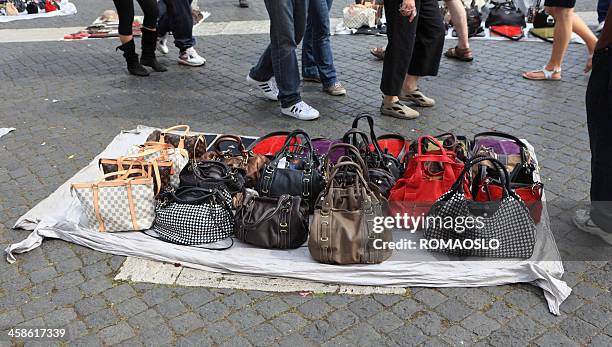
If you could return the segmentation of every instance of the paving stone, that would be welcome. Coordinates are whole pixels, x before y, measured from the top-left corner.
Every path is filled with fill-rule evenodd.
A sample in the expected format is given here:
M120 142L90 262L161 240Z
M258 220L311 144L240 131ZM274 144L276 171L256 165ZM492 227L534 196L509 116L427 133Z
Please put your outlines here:
M429 307L434 308L449 299L444 295L434 289L426 288L416 294L415 293L415 298Z
M293 334L282 338L278 341L279 346L284 347L304 347L315 346L315 344L310 341L300 334L296 333Z
M425 341L427 338L419 328L412 324L408 324L400 327L396 329L388 334L389 338L399 346L407 346L418 345Z
M505 302L497 301L488 308L488 310L485 310L485 314L495 319L502 324L519 314L514 308Z
M458 301L453 300L449 300L437 306L435 310L441 314L441 315L449 320L454 322L458 322L462 320L471 314L474 311L468 307L464 304Z
M560 324L559 329L565 333L569 338L580 343L587 343L593 336L597 334L597 328L594 326L584 321L577 317L569 317Z
M342 308L333 312L327 317L327 321L331 327L338 331L343 330L359 322L359 317L357 316L351 311L346 308Z
M397 303L398 302L404 299L404 297L400 295L384 294L375 294L374 293L373 298L380 303L385 307L390 307Z
M611 346L612 344L612 338L608 335L604 334L600 334L596 336L591 340L591 345L596 346Z
M114 313L111 309L107 308L95 312L89 315L84 317L83 320L90 329L99 330L104 328L118 323L119 319Z
M181 347L185 347L206 346L213 345L213 343L205 334L203 330L199 330L178 339L175 346Z
M140 336L144 342L145 346L153 346L153 347L161 345L171 345L175 338L175 337L169 326L163 323L153 327L148 327L140 330ZM203 343L202 339L200 343Z
M300 311L303 316L308 319L317 319L322 317L329 313L333 308L323 301L318 298L316 298L305 303L298 307L298 311Z
M30 278L33 283L39 283L53 278L57 276L57 273L54 267L46 267L41 269L34 271L30 274Z
M387 311L382 311L367 320L370 325L378 331L384 334L388 333L393 330L394 330L403 324L403 321L391 312Z
M147 331L156 327L160 325L164 324L165 321L163 317L159 315L156 311L152 309L148 309L148 310L140 313L134 316L128 320L129 324L133 327L142 331Z
M173 298L160 304L155 307L155 310L161 314L164 318L169 319L173 318L188 311L188 308L184 305L177 298Z
M231 322L241 329L245 330L257 325L265 321L265 318L252 308L248 308L236 312L230 315L228 318Z
M571 340L564 334L558 331L550 331L543 335L542 337L535 341L535 344L542 347L547 347L562 346L566 347L575 346L579 346L579 344Z
M208 303L203 306L199 308L199 312L202 318L206 321L210 322L219 320L228 316L230 312L229 308L219 301L217 300Z
M224 304L231 309L240 309L251 303L251 299L245 292L241 291L238 291L234 294L226 297L222 299L223 304Z
M460 324L464 327L470 331L475 333L479 337L486 337L490 335L494 331L500 328L501 326L498 322L491 318L490 318L479 312L475 312L462 321Z
M75 304L75 309L78 314L84 316L100 310L107 307L107 302L102 298L98 296L92 297L85 298L79 301Z
M605 328L612 320L612 312L594 302L585 305L576 311L576 316L589 323L599 328Z
M136 291L128 284L124 283L110 289L102 293L105 298L109 302L116 304L120 303L137 295Z
M105 278L97 278L84 282L79 286L86 295L95 295L100 293L112 287L112 282Z
M449 344L453 346L462 345L470 345L477 339L477 335L467 330L459 325L453 325L443 333L444 334L440 337L444 340Z
M242 336L234 336L234 337L227 341L221 344L220 346L228 346L226 347L233 346L252 346L252 344Z
M73 304L77 302L83 298L82 292L77 287L73 287L58 291L51 297L51 301L57 305L60 306L71 304Z
M142 298L144 302L151 306L157 305L166 301L173 297L173 293L170 288L164 287L157 287L143 293Z
M220 344L229 340L231 341L231 338L239 335L238 330L230 323L226 319L221 321L217 322L207 325L206 326L205 336L213 342L213 343Z
M79 271L73 271L60 276L55 279L55 286L60 290L64 289L69 288L83 284L86 281ZM90 295L95 293L88 292L86 293Z
M426 310L426 308L422 305L412 299L408 298L401 301L392 307L392 311L400 318L404 320L410 320L413 314L417 312Z
M127 318L129 318L142 312L148 309L147 305L139 298L132 298L125 301L121 303L122 304L115 307L118 313Z
M281 337L281 334L271 325L267 323L264 323L249 329L245 331L245 336L247 340L251 342L255 346L269 346L277 339Z
M71 322L65 327L71 341L73 341L81 337L86 335L88 332L87 326L82 321L78 320L74 320Z
M196 309L211 301L215 299L215 296L206 289L204 288L198 288L198 289L183 295L179 298L180 300L192 309Z
M196 329L201 328L205 326L205 322L196 314L192 312L189 312L182 315L172 319L169 321L170 325L174 330L178 334L182 335Z
M73 308L59 308L44 315L43 318L47 326L52 327L63 327L69 324L73 320L77 319L77 314Z
M22 314L17 310L11 310L13 311L3 312L5 313L0 313L0 327L9 327L14 326L24 321L24 318Z
M281 298L274 296L268 296L267 298L259 302L254 305L255 309L267 319L274 317L286 311L290 308Z
M125 322L121 322L116 325L110 326L101 330L98 334L104 343L110 345L116 344L120 342L131 338L135 336L133 329Z
M347 307L352 311L358 316L363 319L370 317L379 312L383 307L379 302L368 296L363 296L363 297L349 304Z
M448 322L443 318L434 312L422 312L415 318L413 322L415 326L419 328L424 334L428 336L432 336L437 335L444 331L448 326Z
M281 314L269 322L282 334L285 335L291 334L297 331L301 330L301 328L308 324L308 321L304 319L297 314L293 312L289 312Z
M52 311L58 307L47 298L41 298L30 302L27 305L23 306L21 310L25 319L31 319Z

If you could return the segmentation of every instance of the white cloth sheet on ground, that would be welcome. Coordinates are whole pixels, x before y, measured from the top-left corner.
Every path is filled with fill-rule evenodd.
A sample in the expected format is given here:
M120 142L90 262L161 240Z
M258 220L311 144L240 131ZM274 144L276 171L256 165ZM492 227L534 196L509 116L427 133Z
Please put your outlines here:
M12 263L16 260L14 255L39 247L45 237L57 238L103 252L127 256L132 256L172 263L180 263L184 266L208 271L295 278L320 282L353 285L366 285L400 287L417 286L440 287L466 287L489 286L517 283L530 283L543 289L550 312L559 314L559 306L569 295L571 290L561 278L564 270L548 221L548 215L545 209L538 231L537 244L533 259L547 259L543 260L491 260L473 259L463 260L425 251L395 251L393 257L382 264L369 265L336 266L317 263L310 257L307 247L289 251L260 249L237 242L235 246L226 251L216 251L175 245L163 242L139 232L108 233L86 230L78 226L80 212L77 200L70 195L70 183L92 181L102 175L98 166L98 158L114 158L126 153L131 146L142 143L154 128L139 126L136 130L125 131L118 135L98 157L17 221L14 227L33 231L26 239L6 248L7 260ZM417 235L396 231L395 237L411 238Z
M15 16L0 16L0 23L5 23L20 20L25 20L39 18L47 18L51 17L72 15L77 13L77 8L73 3L63 0L60 4L60 10L58 10L46 13L44 12L31 14L25 13Z

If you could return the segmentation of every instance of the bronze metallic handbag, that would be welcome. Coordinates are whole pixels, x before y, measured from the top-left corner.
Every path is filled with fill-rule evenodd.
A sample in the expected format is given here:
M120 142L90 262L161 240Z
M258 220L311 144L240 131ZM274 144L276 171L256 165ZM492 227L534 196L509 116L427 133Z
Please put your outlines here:
M279 198L259 197L252 197L237 210L235 217L235 235L239 240L259 247L273 249L296 249L305 243L308 237L308 204L298 196L283 195Z
M240 137L233 135L220 135L213 143L210 150L205 153L200 159L205 160L211 160L220 161L227 165L229 168L236 169L242 172L245 178L246 183L246 187L250 188L254 187L269 159L265 155L256 154L246 149ZM235 143L235 145L225 150L221 149L221 143Z
M165 144L167 143L171 144L174 148L187 151L190 159L199 158L206 152L207 147L206 140L204 135L189 135L190 127L187 125L178 125L162 130L155 130L149 135L146 141L149 142L157 142ZM178 129L184 129L183 133L179 134L169 132L173 131Z
M321 195L315 209L313 221L310 227L308 245L311 256L316 260L322 263L343 265L348 264L372 264L381 263L392 255L392 250L384 246L386 242L391 242L393 238L392 231L386 228L379 232L374 231L374 220L384 216L383 210L386 210L386 199L368 184L367 169L363 163L356 163L348 157L342 157L328 176L328 185ZM353 170L357 177L349 183L342 183L335 179L340 172L348 169Z

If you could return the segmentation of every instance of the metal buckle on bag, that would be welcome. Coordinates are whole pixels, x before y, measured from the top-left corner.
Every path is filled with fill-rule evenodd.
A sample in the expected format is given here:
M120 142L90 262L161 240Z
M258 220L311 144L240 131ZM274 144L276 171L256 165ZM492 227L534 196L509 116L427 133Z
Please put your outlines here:
M285 222L281 222L280 225L280 227L287 227L288 224Z
M325 242L329 241L329 237L322 237L321 236L320 241Z

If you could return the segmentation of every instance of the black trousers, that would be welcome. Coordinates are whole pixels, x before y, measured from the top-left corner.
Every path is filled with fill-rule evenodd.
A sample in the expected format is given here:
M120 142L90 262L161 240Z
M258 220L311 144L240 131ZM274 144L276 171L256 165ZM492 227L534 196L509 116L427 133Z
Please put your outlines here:
M417 17L411 22L405 17L400 14L399 10L402 0L385 0L384 6L387 23L387 31L388 43L385 54L381 84L381 91L387 96L396 96L400 94L402 85L406 74L417 76L437 76L444 43L445 30L441 13L439 9L437 0L416 0Z
M113 0L119 17L119 26L118 31L120 35L132 35L132 26L134 18L134 4L133 0ZM157 0L136 0L144 13L144 16L142 26L146 28L156 29L159 12Z
M612 47L596 52L593 58L593 69L588 84L586 97L587 115L587 120L592 158L591 163L592 180L591 185L591 218L599 227L608 232L612 232L612 142L611 138L612 134Z

